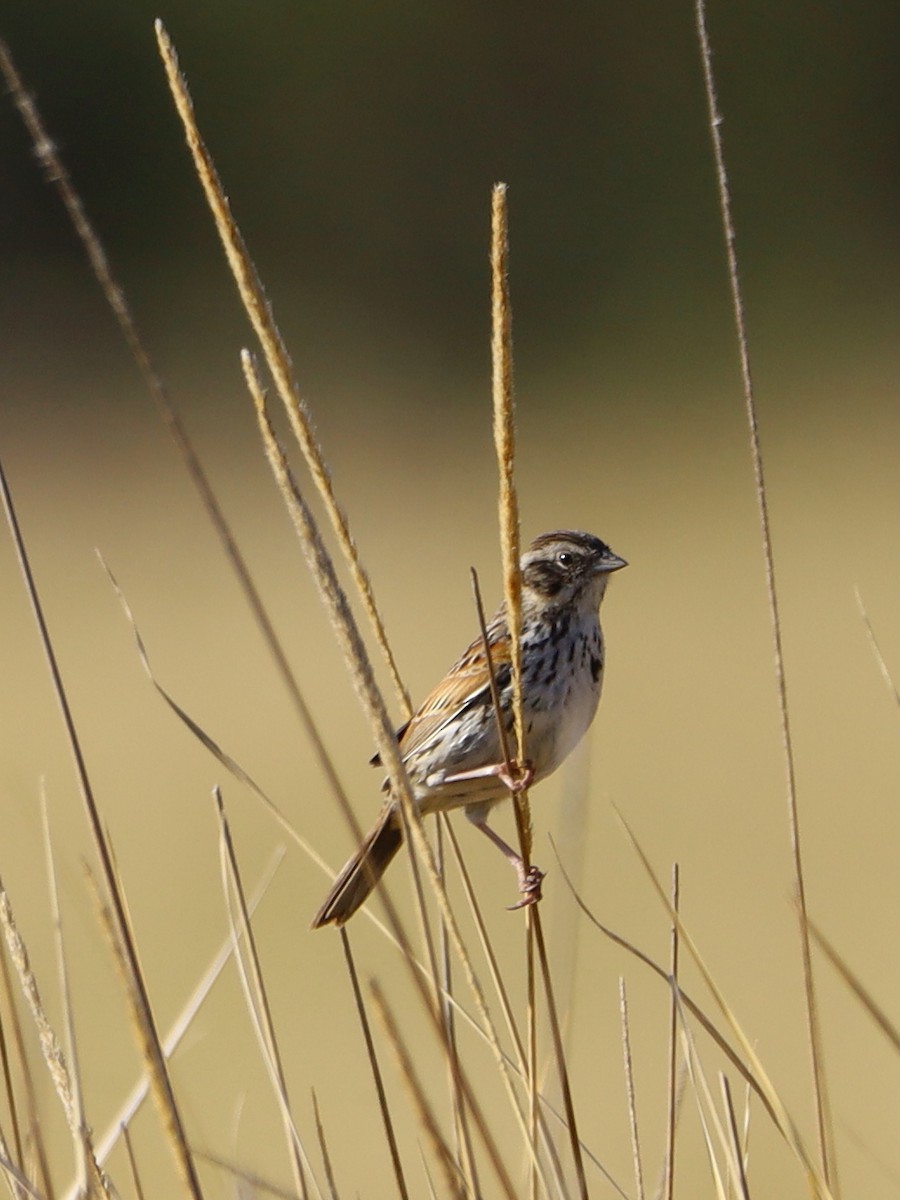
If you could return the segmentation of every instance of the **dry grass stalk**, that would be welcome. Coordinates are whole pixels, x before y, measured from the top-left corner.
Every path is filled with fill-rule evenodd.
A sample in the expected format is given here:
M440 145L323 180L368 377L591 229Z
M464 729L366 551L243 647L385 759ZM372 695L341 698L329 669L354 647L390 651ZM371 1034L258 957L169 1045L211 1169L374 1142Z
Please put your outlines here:
M508 225L505 184L498 184L493 188L491 257L492 277L492 344L494 435L500 481L500 521L505 603L511 638L511 663L513 686L513 706L519 770L524 767L524 728L522 720L521 667L521 584L518 503L514 477L515 435L512 364L511 308L508 279ZM528 1036L528 1069L532 1144L537 1140L539 1097L537 1057L537 1020L534 955L537 951L547 1004L556 1064L559 1075L580 1197L587 1199L587 1187L575 1113L539 911L533 904L526 909L526 957ZM527 866L531 861L532 829L527 789L513 794L521 854ZM537 1195L537 1174L533 1167L531 1177L531 1196Z
M83 1169L82 1185L93 1195L108 1195L107 1181L87 1146L71 1076L63 1050L46 1014L37 981L31 968L25 944L19 933L8 894L0 881L0 923L3 927L8 953L37 1032L42 1054L61 1105L76 1151L76 1156ZM2 1151L8 1158L8 1150Z
M624 1068L635 1181L636 1195L639 1200L645 1200L645 1196L640 1148L633 1069L633 1064L625 978L619 977L619 994Z
M739 1193L740 1200L750 1200L749 1188L746 1173L746 1158L739 1131L729 1082L725 1073L720 1073L720 1082L724 1107L727 1119L727 1127L731 1140L731 1146L732 1152L730 1160L735 1170L735 1177L734 1181Z
M10 1047L7 1039L4 1019L0 1019L0 1060L7 1106L10 1117L13 1144L12 1151L8 1156L14 1163L25 1164L25 1155L20 1123L18 1102L13 1078L14 1070L10 1055ZM0 953L3 970L3 992L10 1017L10 1022L17 1031L17 1037L21 1038L21 1030L15 1005L11 992L6 956ZM31 1071L27 1071L28 1079L31 1084ZM27 1066L27 1062L20 1061L20 1067Z
M516 772L526 769L524 728L522 708L520 531L515 476L515 424L512 355L512 314L509 289L508 254L508 219L505 184L496 184L492 191L491 228L491 277L493 429L499 476L499 517L504 596L510 640L510 659L513 719L516 739ZM529 1086L529 1139L533 1146L538 1137L539 1089L537 1053L537 1012L535 1002L534 942L533 933L534 915L529 908L526 914L525 932L527 1025L527 1074ZM527 788L512 794L522 860L530 865L533 834ZM533 1155L529 1179L531 1200L536 1200L538 1189L538 1169ZM493 679L492 692L498 726L503 728L504 720ZM511 764L504 732L501 740L509 772ZM487 635L483 632L485 648L490 663Z
M492 401L494 438L499 478L499 517L504 599L510 636L510 659L517 770L525 768L525 745L522 706L521 653L521 606L520 535L517 492L515 482L515 418L512 355L512 317L508 269L509 242L506 184L494 185L492 193L491 228ZM522 859L530 865L533 834L527 788L513 795ZM496 696L496 689L492 687L497 718L508 769L512 765L506 743L504 723ZM533 987L529 988L529 1004L533 1010ZM488 660L487 636L483 631ZM534 966L529 963L529 975Z
M518 504L514 475L515 445L515 420L512 359L512 317L508 272L508 220L505 183L494 185L492 195L491 227L492 365L493 429L499 476L499 514L504 596L511 642L511 666L513 690L513 708L517 758L520 766L524 764L524 728L522 714L521 648L521 576L519 564L521 555ZM526 798L522 805L526 834L525 852L530 850L531 832Z
M293 1190L278 1184L256 1172L251 1171L220 1155L195 1148L195 1156L200 1160L219 1168L234 1180L234 1194L238 1197L248 1196L255 1199L258 1192L274 1196L278 1200L297 1200L296 1194ZM321 1200L321 1193L317 1193L319 1200Z
M565 1114L565 1121L580 1197L584 1200L588 1197L587 1182L582 1153L582 1147L571 1088L562 1033L554 994L553 983L544 937L540 913L536 908L531 915L534 944L544 988L544 996L556 1067L560 1084Z
M695 9L697 31L701 55L730 285L761 534L772 635L775 676L780 709L794 884L800 917L800 939L808 1040L809 1044L820 1170L828 1187L838 1187L833 1160L833 1137L823 1058L810 946L795 769L772 538L746 327L736 248L730 189L721 133L722 117L719 109L706 16L705 0L696 0Z
M100 1169L85 1112L78 1060L73 1008L59 899L58 883L46 794L42 786L41 791L41 812L46 858L51 917L54 933L58 975L66 1029L67 1060L70 1064L72 1092L73 1116L76 1126L72 1131L77 1155L79 1182L85 1193L109 1197L111 1192L110 1182Z
M386 1093L382 1074L365 1006L348 935L343 926L340 931L342 946L353 992L355 1004L366 1047L367 1056L371 1068L394 1174L394 1178L401 1200L410 1200L394 1128L394 1123Z
M13 1200L29 1200L30 1196L38 1200L44 1200L44 1196L35 1189L24 1173L12 1160L7 1142L2 1130L0 1130L0 1168Z
M141 635L127 601L111 573L106 569L132 628L141 662L152 683L167 704L226 768L260 797L290 835L313 860L327 873L331 871L312 848L289 824L280 812L256 784L197 724L164 689L153 673ZM399 928L396 920L392 921L393 933L376 918L369 908L364 912L376 925L402 952L406 961L418 972L428 977L428 969L417 961L405 936ZM460 953L469 983L476 997L483 1020L487 1021L488 1015L471 963L466 963L464 955ZM245 354L244 359L252 385L251 389L259 405L264 405L264 400L253 371L249 356ZM446 997L481 1036L485 1036L485 1030L471 1019L452 997ZM487 1036L497 1054L501 1054L495 1033L492 1029ZM458 928L453 939L458 952L463 948ZM287 472L286 464L282 460L283 469ZM277 446L271 433L273 447Z
M716 1142L723 1144L725 1140L723 1128L710 1098L709 1089L699 1056L696 1051L692 1034L687 1024L682 1020L680 1028L686 1071L691 1084L708 1160L718 1200L731 1200L727 1187L726 1174L720 1165L716 1151Z
M812 921L810 921L810 934L820 949L859 1002L891 1044L895 1050L900 1051L900 1030L895 1021L890 1018L831 943Z
M259 955L233 842L220 791L216 787L215 796L220 832L220 856L225 894L231 922L235 959L254 1028L258 1036L266 1067L272 1081L284 1128L295 1187L300 1200L307 1200L308 1194L303 1159L304 1153L292 1112L282 1060ZM242 953L242 944L246 950L246 955Z
M202 1193L165 1057L147 997L144 982L135 958L134 939L121 886L116 875L111 876L114 900L112 905L99 888L92 872L86 867L86 875L94 896L95 905L128 1001L128 1010L159 1117L184 1190L196 1200L202 1200Z
M331 1159L322 1122L315 1090L311 1092L316 1130L322 1157L328 1191L331 1200L339 1200Z
M183 125L188 146L248 318L259 341L269 370L317 489L322 499L357 588L362 598L378 644L386 662L406 716L411 714L411 705L385 632L368 575L363 566L345 515L337 501L330 474L295 377L293 365L258 275L232 213L212 159L203 141L194 116L193 105L171 41L161 21L157 20L155 26L159 49L175 105Z
M3 1060L4 1080L13 1130L15 1161L26 1166L26 1172L40 1195L49 1196L51 1192L50 1171L42 1123L37 1102L36 1085L26 1051L22 1024L14 997L7 954L0 953L0 978L6 1018L3 1024ZM24 1138L22 1133L19 1106L13 1081L13 1073L24 1094L25 1120ZM15 1065L9 1052L7 1029L11 1032L15 1056Z
M144 1190L142 1184L129 1128L126 1124L121 1124L121 1135L125 1146L130 1168L132 1185L134 1190L136 1200L144 1200Z
M679 933L677 920L671 924L670 939L670 962L671 995L669 1014L666 1143L662 1200L673 1200L675 1164L675 1141L677 1117L676 1091L677 1083L677 1038L678 1016L677 1004L679 959ZM679 864L673 863L670 898L673 911L678 914L680 906L680 879Z
M897 687L875 634L874 629L858 588L855 588L855 594L857 603L871 649L885 684L897 707L900 708L900 691Z
M466 1108L456 1082L455 1072L448 1070L448 1083L450 1091L455 1135L455 1147L457 1160L471 1196L479 1196L481 1192ZM459 1061L459 1051L454 1007L449 998L452 994L453 986L452 958L449 932L445 922L440 920L438 931L438 949L441 977L440 1005L449 1058ZM446 886L445 832L449 825L447 814L438 814L436 821L435 852L437 866L442 882Z

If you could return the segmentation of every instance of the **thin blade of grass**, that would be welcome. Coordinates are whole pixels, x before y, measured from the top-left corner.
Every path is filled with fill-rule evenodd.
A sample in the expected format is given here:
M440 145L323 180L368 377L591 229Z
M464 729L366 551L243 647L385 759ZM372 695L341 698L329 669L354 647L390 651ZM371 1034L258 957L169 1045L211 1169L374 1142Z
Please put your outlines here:
M565 1052L554 994L552 980L543 932L541 915L534 906L530 913L534 935L534 942L544 987L545 1000L558 1076L561 1088L567 1129L581 1200L587 1200L588 1193L579 1133Z
M639 1130L637 1118L637 1113L626 987L624 977L619 978L619 992L624 1071L625 1075L627 1100L635 1179L636 1197L640 1200L645 1200L645 1195L641 1160Z
M124 893L112 856L111 847L107 844L107 854L111 873L111 889L101 886L88 865L84 865L87 881L91 889L99 920L106 937L123 990L137 1045L141 1055L165 1138L174 1158L177 1173L185 1190L197 1200L202 1200L199 1182L165 1057L149 1004L143 978L137 963L134 937Z
M328 1148L315 1090L313 1088L311 1094L317 1136L320 1148L328 1191L331 1200L339 1200L330 1154Z
M750 1200L750 1196L746 1172L745 1156L741 1141L728 1078L724 1073L720 1073L720 1082L727 1121L727 1128L731 1138L732 1152L731 1160L735 1169L735 1181L738 1188L741 1200Z
M236 1195L242 1195L240 1188L243 1183L250 1190L249 1195L254 1196L258 1191L274 1196L278 1200L296 1200L296 1193L252 1171L248 1170L218 1154L195 1148L195 1154L198 1159L217 1167L232 1177L236 1182Z
M477 1197L481 1193L466 1109L463 1098L455 1084L454 1073L449 1071L448 1080L452 1103L457 1156L470 1194ZM447 1045L451 1056L458 1059L460 1054L456 1027L454 1006L447 999L453 992L452 956L449 933L446 923L441 918L438 931L438 947L442 990L440 998L441 1012L446 1032ZM435 850L437 867L446 889L446 869L444 847L444 832L448 823L446 814L438 814L436 824Z
M72 999L59 896L57 874L46 792L42 786L40 794L40 804L51 915L57 964L57 971L66 1032L66 1053L72 1091L72 1116L76 1126L71 1130L77 1153L79 1182L86 1193L109 1197L115 1193L110 1181L99 1166L92 1141L92 1134L86 1118L79 1066Z
M897 707L900 708L900 694L882 651L858 587L855 590L855 596L869 643L885 684Z
M121 1127L121 1136L125 1146L130 1169L132 1186L135 1194L135 1200L144 1200L144 1191L129 1127L123 1123Z
M174 51L162 25L157 22L157 35L168 78L198 171L250 318L265 353L268 365L315 479L323 493L342 545L351 558L348 532L333 498L326 470L317 447L310 440L310 430L293 379L293 371L252 264L245 252L242 241L193 118L191 103L179 71ZM352 657L355 682L359 680L360 663L370 677L366 682L366 707L374 726L375 741L404 811L409 838L425 862L431 877L433 873L429 850L416 825L404 784L404 773L380 695L374 685L367 659L359 653L361 643ZM432 877L442 909L447 905L438 881ZM365 592L365 586L355 574L358 586ZM346 635L349 626L344 623L342 632Z
M666 1146L664 1168L663 1200L673 1200L675 1164L675 1142L677 1113L676 1102L677 1055L677 1008L676 999L679 989L678 979L679 959L679 933L677 920L672 922L670 933L670 978L672 982L669 1011L667 1093ZM680 878L679 865L675 862L672 869L671 890L671 902L673 910L677 915L680 905Z
M428 1195L431 1200L438 1200L438 1198L433 1179L432 1178L427 1159L421 1147L419 1147L421 1164L428 1189Z
M15 1163L10 1160L9 1149L5 1138L0 1130L0 1170L14 1200L27 1200L28 1197L32 1197L36 1200L47 1200L48 1193L39 1192Z
M73 1082L63 1049L46 1013L37 980L32 970L26 946L18 928L10 899L4 885L0 880L0 919L10 960L18 978L19 984L36 1029L42 1054L55 1090L61 1104L82 1176L82 1187L90 1189L91 1194L105 1195L101 1171L90 1155L85 1163L85 1145L79 1120L79 1110L75 1099ZM2 1151L5 1158L9 1160L9 1151L4 1139Z
M859 978L849 967L844 959L816 925L809 921L810 933L818 946L880 1030L887 1038L895 1050L900 1051L900 1029L875 1000L870 991L864 986Z
M34 1160L32 1169L27 1172L32 1178L37 1191L48 1198L51 1194L50 1170L41 1117L38 1108L36 1083L26 1049L22 1024L14 997L10 972L10 962L7 954L0 951L0 982L17 1065L15 1076L22 1088L24 1095L26 1125L24 1143L21 1149L16 1143L16 1162L26 1167L25 1149L29 1150ZM16 1117L18 1109L12 1081L12 1064L7 1053L6 1029L4 1025L4 1073L14 1131L20 1127Z
M357 1012L365 1043L367 1055L376 1090L378 1102L390 1155L396 1184L401 1200L410 1200L394 1128L394 1123L387 1097L382 1074L367 1014L349 939L346 929L342 926L340 933L344 954Z
M720 1143L722 1139L722 1129L714 1109L710 1102L709 1091L702 1071L689 1028L682 1018L681 1025L681 1037L684 1050L684 1058L688 1077L691 1083L705 1147L717 1195L720 1200L729 1200L725 1179L716 1154L713 1133L710 1127L710 1112L715 1121Z
M775 676L781 723L794 884L800 916L800 940L807 1034L811 1068L820 1171L829 1188L838 1194L838 1183L833 1151L833 1134L825 1074L807 920L807 907L793 746L773 546L762 453L736 247L736 235L732 213L731 194L721 131L722 119L719 107L704 0L696 0L695 15L709 118L735 328L736 333L763 552L772 637Z
M285 1074L260 958L247 903L236 853L220 790L216 788L214 793L219 823L221 860L224 891L231 921L234 944L234 959L238 968L248 1008L261 1046L266 1067L272 1082L284 1129L295 1187L301 1200L309 1200L303 1160L305 1156L293 1116Z
M0 1018L0 1061L11 1128L12 1145L9 1157L24 1170L25 1166L25 1156L20 1124L19 1107L13 1080L13 1072L5 1022ZM0 953L3 966L4 993L12 1024L18 1024L17 1013L9 985L8 970L5 954ZM29 1083L33 1082L26 1061L20 1064L28 1073Z

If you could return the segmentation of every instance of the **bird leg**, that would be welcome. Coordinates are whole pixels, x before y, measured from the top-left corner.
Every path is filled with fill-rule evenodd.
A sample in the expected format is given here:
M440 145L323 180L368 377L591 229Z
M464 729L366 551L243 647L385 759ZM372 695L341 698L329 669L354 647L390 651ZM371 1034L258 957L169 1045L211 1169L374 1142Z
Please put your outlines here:
M485 778L497 777L511 793L517 794L527 789L534 779L534 767L527 762L522 766L516 763L505 763L493 764L458 773L443 775L433 784L431 778L427 782L432 786L441 786Z
M518 903L510 907L510 911L529 906L541 900L541 886L544 875L542 871L534 865L527 866L521 856L488 825L485 816L475 817L469 809L466 814L472 824L486 836L500 850L516 871L521 899Z

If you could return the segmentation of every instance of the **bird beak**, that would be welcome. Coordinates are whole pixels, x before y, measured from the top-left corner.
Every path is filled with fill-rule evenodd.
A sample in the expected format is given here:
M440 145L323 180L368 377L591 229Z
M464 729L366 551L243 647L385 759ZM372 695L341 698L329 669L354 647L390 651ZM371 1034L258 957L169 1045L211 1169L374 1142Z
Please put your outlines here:
M629 565L627 561L616 555L612 554L607 558L605 558L598 563L595 569L597 573L607 573L619 570Z

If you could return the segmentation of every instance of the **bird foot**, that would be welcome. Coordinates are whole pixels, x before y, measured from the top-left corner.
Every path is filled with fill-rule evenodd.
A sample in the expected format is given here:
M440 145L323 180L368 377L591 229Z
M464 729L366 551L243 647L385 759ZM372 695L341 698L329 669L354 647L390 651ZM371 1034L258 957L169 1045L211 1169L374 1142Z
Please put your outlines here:
M467 771L450 774L438 772L429 775L426 781L427 786L434 788L487 778L498 778L512 794L519 794L527 789L533 781L535 773L533 765L525 761L525 764L511 763L492 764Z
M533 782L535 773L533 765L527 761L520 765L514 762L509 764L511 769L507 770L505 765L498 771L498 777L511 793L517 795L525 791Z
M526 869L523 865L519 870L519 881L520 899L516 904L509 906L508 911L513 911L533 905L540 901L542 897L542 882L545 874L533 864Z

